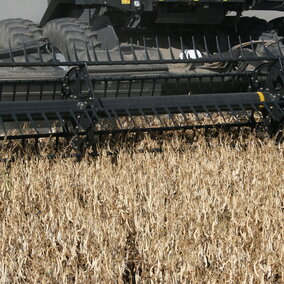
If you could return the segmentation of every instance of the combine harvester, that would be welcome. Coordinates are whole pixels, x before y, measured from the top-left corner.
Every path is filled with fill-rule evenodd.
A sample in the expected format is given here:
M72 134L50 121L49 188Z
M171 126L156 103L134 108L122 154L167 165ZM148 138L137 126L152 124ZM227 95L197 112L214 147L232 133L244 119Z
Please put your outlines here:
M44 137L64 137L71 140L75 147L80 148L84 140L92 144L97 136L105 134L209 128L249 127L265 129L273 137L283 129L284 109L283 37L284 33L284 17L268 22L255 18L241 17L242 12L250 9L280 11L284 10L282 1L274 0L79 0L50 0L39 25L24 19L9 19L0 21L0 140L27 139L38 139Z

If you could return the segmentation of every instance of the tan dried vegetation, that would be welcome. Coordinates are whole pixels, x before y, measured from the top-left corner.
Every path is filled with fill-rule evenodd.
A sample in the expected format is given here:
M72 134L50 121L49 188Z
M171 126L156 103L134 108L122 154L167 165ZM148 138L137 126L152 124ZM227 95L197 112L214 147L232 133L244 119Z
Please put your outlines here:
M284 283L284 192L283 163L284 145L276 145L269 139L260 140L254 136L233 138L225 135L207 141L202 135L193 141L182 136L175 136L164 140L161 152L149 151L158 143L147 138L130 147L126 145L120 147L116 155L109 155L107 149L100 150L100 156L94 159L86 157L79 163L70 158L64 159L59 157L51 160L37 156L19 158L11 163L1 163L0 218L0 283L217 283ZM142 154L140 149L146 149Z

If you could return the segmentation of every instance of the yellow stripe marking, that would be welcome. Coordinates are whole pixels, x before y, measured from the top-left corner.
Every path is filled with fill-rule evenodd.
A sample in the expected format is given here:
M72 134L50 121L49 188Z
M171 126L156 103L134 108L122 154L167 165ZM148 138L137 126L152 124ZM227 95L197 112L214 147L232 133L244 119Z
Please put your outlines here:
M260 102L265 102L265 97L263 93L261 92L257 92L258 95L260 99ZM263 108L265 106L261 105L260 104L259 108Z

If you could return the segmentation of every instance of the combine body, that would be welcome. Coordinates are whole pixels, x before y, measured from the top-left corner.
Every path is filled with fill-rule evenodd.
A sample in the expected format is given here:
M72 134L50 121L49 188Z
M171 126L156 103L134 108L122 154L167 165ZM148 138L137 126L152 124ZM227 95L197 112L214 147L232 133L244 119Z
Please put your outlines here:
M0 139L19 139L49 137L67 137L78 149L82 144L82 138L94 145L96 136L105 134L188 129L235 127L259 127L267 130L271 136L276 135L283 128L284 110L283 87L283 37L284 31L282 18L268 22L255 18L241 18L242 12L251 9L282 10L282 1L247 1L241 0L219 1L201 1L106 0L50 0L39 25L24 19L8 19L0 22Z

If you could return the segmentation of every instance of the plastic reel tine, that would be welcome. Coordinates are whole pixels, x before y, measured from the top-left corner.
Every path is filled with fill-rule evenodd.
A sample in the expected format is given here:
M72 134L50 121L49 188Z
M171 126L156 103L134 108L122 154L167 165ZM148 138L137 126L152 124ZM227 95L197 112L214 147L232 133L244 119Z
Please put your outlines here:
M187 57L185 53L183 41L182 36L180 36L180 43L181 49L183 56L183 60L181 61L186 61L187 59Z
M113 115L114 115L115 118L117 123L118 123L118 125L122 130L123 128L123 127L119 118L115 110L113 109L111 110Z
M180 114L181 113L182 114L185 124L188 124L188 120L185 114L180 106L176 106Z
M174 60L175 60L175 58L172 47L171 42L170 36L169 38L168 36L168 45L170 53L171 58L169 59Z
M162 120L160 116L157 112L155 108L153 107L151 108L153 112L160 122L163 127L167 127L166 126Z
M160 49L159 44L158 38L159 37L155 36L156 48L158 53L158 57L161 62L163 61Z
M258 57L256 52L255 49L253 42L253 40L251 36L249 36L250 40L250 46L253 52L255 58L257 58Z
M216 41L216 46L218 54L219 55L221 60L223 60L222 52L221 51L219 41L218 36L215 37Z
M144 86L145 82L144 77L141 81L141 87L139 96L141 97L143 94Z
M202 124L202 122L198 114L195 110L193 106L190 106L190 109L191 111L195 116L199 124Z
M8 134L8 133L6 129L5 125L2 119L2 117L0 117L0 125L1 125L3 132L4 130L5 136L6 138Z
M83 113L87 118L87 119L90 123L93 129L97 128L96 127L93 121L93 120L86 109L85 111L84 109ZM79 124L78 122L78 126L79 128Z
M89 50L87 41L85 41L85 45L86 51L88 62L91 62L92 61Z
M16 125L18 131L19 130L21 134L22 136L23 134L22 127L15 113L13 113L11 114L14 121Z
M128 118L129 116L133 124L136 129L138 128L135 122L135 119L134 119L132 114L130 113L129 109L125 109L125 113L126 111Z
M94 46L92 44L92 48L94 59L93 63L94 63L98 64L99 62L96 50Z
M44 63L41 48L40 50L39 40L37 43L37 52L39 56L40 63Z
M146 39L143 35L143 46L146 59L146 62L149 62L150 60L150 59L147 48L146 41Z
M151 125L150 121L148 120L147 116L140 107L139 109L138 109L140 113L145 120L148 127L152 126Z
M243 45L242 40L241 42L241 38L242 37L238 36L239 43L241 52L241 58L246 59L247 59L244 52Z
M117 129L116 124L113 117L111 115L108 110L104 109L104 111L107 116L107 117L110 121L113 127L113 129L116 129L116 127Z
M62 129L65 133L67 131L65 123L62 117L59 112L55 112L57 117L58 117L60 123L60 127L62 127Z
M76 47L76 43L74 40L73 45L73 47L75 55L75 59L78 64L80 61L78 57L78 55Z
M24 53L25 63L30 63L29 60L27 53L26 46L26 44L24 40L23 42L23 51Z
M34 130L38 135L39 133L36 126L35 122L32 117L30 113L26 113L27 117L28 117L29 121L31 124Z
M218 113L222 118L225 124L227 124L227 122L222 110L220 108L217 104L214 104L214 107L216 107Z
M205 36L203 36L204 45L207 56L209 59L211 56L211 54L210 54L208 46L207 41Z
M206 113L209 117L212 123L214 124L214 121L210 111L208 109L206 105L202 105L202 107L205 111Z
M8 42L9 46L9 55L11 60L13 64L15 63L14 54L13 56L12 49L10 40L10 38Z
M118 44L118 48L120 57L122 63L125 63L125 61L123 53L122 53L120 44Z
M173 123L175 127L178 127L179 126L173 114L169 111L168 107L166 107L164 108L167 114Z
M76 125L76 128L79 129L79 125L80 125L78 120L74 112L75 111L70 110L69 112L71 115L71 116L73 119Z
M195 55L197 60L199 59L199 55L197 53L196 45L195 41L195 37L193 35L192 38L192 42Z
M46 114L45 113L41 113L41 115L46 123L47 123L50 133L52 133L52 126L50 122L46 116Z
M102 129L101 121L100 123L101 118L98 115L96 110L92 109L92 116L94 116L96 120L96 123L99 124L99 125ZM92 118L87 110L85 110L84 113L91 122L92 125L95 130L95 125L93 124L94 118Z
M132 37L130 39L130 44L133 57L134 63L139 63L137 59L136 54L134 49Z
M230 55L231 59L234 59L233 52L232 54L232 49L230 37L228 34L227 37L228 48Z
M106 49L107 59L107 63L110 64L112 63L112 61L109 50L107 43L106 44Z

